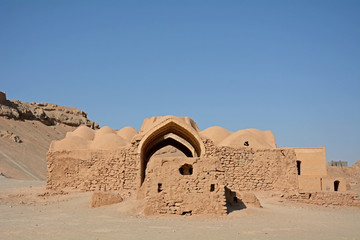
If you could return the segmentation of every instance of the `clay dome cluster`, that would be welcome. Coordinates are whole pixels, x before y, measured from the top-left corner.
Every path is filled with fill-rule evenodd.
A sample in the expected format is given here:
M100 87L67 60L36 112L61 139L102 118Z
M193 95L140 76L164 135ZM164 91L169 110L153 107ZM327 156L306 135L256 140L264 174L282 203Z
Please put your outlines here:
M50 151L68 150L87 149L104 149L106 150L113 149L130 145L131 139L138 133L137 130L131 127L125 127L120 130L116 130L110 127L106 126L98 130L94 130L89 128L85 126L81 126L72 132L68 132L63 140L57 141L53 141L50 147Z
M215 145L219 146L238 147L249 147L259 149L267 149L276 148L276 143L275 138L272 132L268 130L267 131L263 131L256 129L248 129L240 130L236 132L232 132L224 128L218 126L214 126L206 129L200 133L213 141Z
M139 133L134 127L125 127L119 130L106 126L98 130L94 130L84 126L78 127L75 131L67 133L66 137L62 140L53 142L50 147L50 151L86 149L103 149L107 150L125 147L130 145L134 137L140 138L150 129L167 119L175 119L179 122L188 126L203 139L207 138L213 141L216 146L225 146L237 148L240 147L248 147L258 149L269 149L276 148L276 143L274 135L271 131L263 131L256 129L246 129L233 132L222 127L216 126L210 127L202 131L197 126L194 120L187 117L162 116L164 117L153 117L145 119Z

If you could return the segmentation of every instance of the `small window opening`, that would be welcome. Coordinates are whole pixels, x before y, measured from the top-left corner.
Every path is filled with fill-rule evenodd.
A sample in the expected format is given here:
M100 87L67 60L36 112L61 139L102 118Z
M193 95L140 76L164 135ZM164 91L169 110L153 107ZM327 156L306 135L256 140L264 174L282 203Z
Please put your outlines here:
M158 190L157 188L158 192L159 193L163 190L162 187L162 183L158 183Z
M300 175L301 175L301 161L296 161L297 165L297 174Z
M336 180L335 182L334 180L334 191L338 191L339 186L340 182L341 181Z
M179 171L181 175L192 175L193 173L193 169L192 165L188 164L185 164L179 168Z
M238 199L235 195L233 198L233 202L236 203L238 203Z
M245 141L244 144L244 146L249 146L249 142L247 141Z
M210 187L210 192L213 192L215 189L215 184L211 184Z
M185 215L190 216L192 215L192 210L188 211L183 211L181 215Z
M320 178L320 189L323 190L322 187L323 189L322 182L322 178Z

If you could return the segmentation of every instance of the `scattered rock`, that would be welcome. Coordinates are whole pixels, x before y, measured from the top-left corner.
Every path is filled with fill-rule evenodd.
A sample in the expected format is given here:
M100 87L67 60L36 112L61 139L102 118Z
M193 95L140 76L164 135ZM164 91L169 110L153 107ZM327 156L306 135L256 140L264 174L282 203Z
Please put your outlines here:
M65 195L69 194L69 193L62 190L58 191L54 191L50 192L48 191L41 194L37 194L38 197L47 197L61 195Z
M5 131L0 131L0 137L5 138L7 138L17 143L22 143L22 141L19 136L18 136L11 132L7 131L3 130Z
M14 142L18 143L22 143L22 141L19 136L15 135L13 135L12 138L14 141Z

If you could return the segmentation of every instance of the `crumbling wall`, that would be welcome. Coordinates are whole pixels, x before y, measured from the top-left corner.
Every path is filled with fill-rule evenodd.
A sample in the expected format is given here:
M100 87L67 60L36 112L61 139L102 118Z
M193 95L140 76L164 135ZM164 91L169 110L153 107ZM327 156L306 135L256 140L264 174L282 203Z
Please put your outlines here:
M347 192L349 193L331 192L300 192L302 193L294 194L287 196L287 199L298 202L301 202L309 204L321 205L326 206L330 205L335 206L347 206L360 207L360 202L359 195L355 193Z
M152 158L148 164L146 172L146 177L142 187L145 192L145 197L147 204L145 210L145 214L149 215L154 214L178 214L183 215L190 214L226 214L226 204L224 182L224 172L218 159L204 158ZM191 167L191 171L180 169L184 166Z
M225 184L234 191L256 191L260 190L264 191L275 190L284 190L286 191L298 189L298 185L296 165L296 156L294 150L290 149L266 149L258 150L246 147L237 149L229 147L218 147L213 144L211 140L207 139L204 142L206 150L205 157L219 158L225 172Z
M47 152L47 188L52 189L61 189L68 188L83 191L104 191L125 190L131 192L137 188L139 167L139 157L134 148L131 147L127 148L122 148L115 150L79 150L65 151Z
M65 188L77 189L83 191L92 191L99 190L103 191L116 190L137 190L139 182L139 175L140 157L136 146L120 148L113 150L80 150L48 152L47 157L48 172L47 179L48 188L60 189ZM256 150L249 148L245 148L237 149L229 147L217 147L212 144L211 140L206 140L205 143L206 148L205 157L218 160L224 172L219 176L226 186L234 191L245 191L294 190L298 189L298 183L296 165L296 157L293 149L272 149ZM217 184L221 181L217 178Z

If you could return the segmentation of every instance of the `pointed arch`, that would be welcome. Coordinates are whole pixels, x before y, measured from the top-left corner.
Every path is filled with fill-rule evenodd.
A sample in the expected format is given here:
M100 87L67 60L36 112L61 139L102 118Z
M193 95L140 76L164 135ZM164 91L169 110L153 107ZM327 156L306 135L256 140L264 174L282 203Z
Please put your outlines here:
M156 151L165 146L170 145L174 146L181 151L188 157L198 157L205 153L205 148L203 143L197 131L190 126L175 119L166 119L166 120L157 125L148 131L143 137L139 144L138 150L140 154L140 185L142 184L145 178L145 175L147 164L150 158Z
M144 153L145 155L149 156L149 159L155 152L164 147L169 145L174 147L181 151L182 152L188 157L192 157L197 156L197 154L194 149L193 146L184 139L172 133L170 133L161 137L150 143L149 144Z

